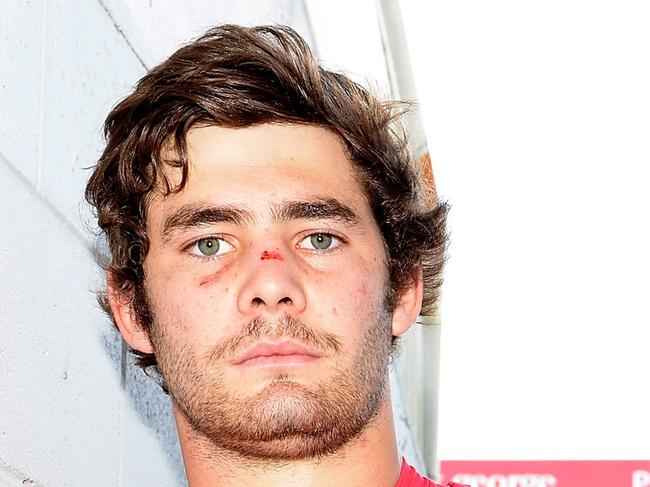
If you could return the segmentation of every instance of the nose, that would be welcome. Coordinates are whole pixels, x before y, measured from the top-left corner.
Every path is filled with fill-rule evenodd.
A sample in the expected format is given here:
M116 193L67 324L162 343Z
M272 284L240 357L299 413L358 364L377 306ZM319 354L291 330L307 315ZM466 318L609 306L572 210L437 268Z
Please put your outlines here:
M290 258L274 259L268 259L260 258L261 252L251 258L246 280L241 287L238 299L239 310L242 314L249 315L263 311L271 315L277 315L286 313L297 314L304 310L306 303L306 298L304 288L299 276L299 270L296 263Z

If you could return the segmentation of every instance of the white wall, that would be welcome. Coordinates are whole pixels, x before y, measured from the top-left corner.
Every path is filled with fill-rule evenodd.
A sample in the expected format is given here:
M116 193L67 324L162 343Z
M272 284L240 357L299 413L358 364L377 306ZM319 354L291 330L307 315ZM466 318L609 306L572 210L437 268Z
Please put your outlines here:
M650 140L650 6L646 1L612 1L557 0L525 3L517 0L436 2L401 0L438 189L451 202L451 246L442 306L443 326L439 450L441 459L650 459L650 388L648 382L650 347L650 224Z
M0 3L0 259L0 364L0 486L177 486L186 483L167 397L129 361L120 340L96 305L92 291L101 287L103 279L93 260L100 242L92 236L92 220L82 198L85 182L102 149L101 126L108 111L148 69L169 55L178 45L202 33L208 26L225 22L252 24L274 22L292 25L314 45L308 17L302 2L290 0L194 1L189 9L186 3L169 0L130 1L126 0L16 1ZM395 398L400 446L409 459L418 465L418 453L409 430L404 406L398 393Z

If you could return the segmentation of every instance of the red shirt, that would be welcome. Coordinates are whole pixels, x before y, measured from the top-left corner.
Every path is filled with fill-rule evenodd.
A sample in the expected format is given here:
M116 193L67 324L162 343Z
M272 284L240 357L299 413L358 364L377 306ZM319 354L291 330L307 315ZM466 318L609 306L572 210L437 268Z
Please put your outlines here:
M395 487L470 487L465 485L451 482L445 485L436 483L420 475L413 467L408 464L404 458L403 459L400 476Z

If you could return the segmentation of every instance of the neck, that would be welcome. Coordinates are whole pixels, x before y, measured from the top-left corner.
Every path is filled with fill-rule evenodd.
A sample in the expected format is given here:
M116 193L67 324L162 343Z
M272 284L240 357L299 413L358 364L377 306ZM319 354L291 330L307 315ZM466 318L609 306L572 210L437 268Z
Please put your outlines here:
M232 452L221 449L193 431L178 407L174 402L174 411L189 487L222 487L246 485L252 487L262 486L267 487L294 485L309 485L313 487L338 486L360 486L371 485L379 487L393 487L398 479L401 463L398 455L389 393L387 393L377 414L366 427L359 437L349 442L337 452L328 456L314 459L294 461L278 462L250 460Z

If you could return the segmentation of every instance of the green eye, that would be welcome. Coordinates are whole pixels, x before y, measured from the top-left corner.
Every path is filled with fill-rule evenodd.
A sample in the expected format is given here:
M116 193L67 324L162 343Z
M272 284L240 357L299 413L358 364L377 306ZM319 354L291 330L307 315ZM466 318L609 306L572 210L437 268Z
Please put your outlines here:
M208 238L206 239L202 239L197 242L197 247L201 254L207 256L211 256L216 255L219 251L220 247L220 243L219 239L215 238Z
M188 253L196 257L203 258L210 258L209 260L218 259L236 250L234 243L230 243L227 239L220 237L207 237L194 241L186 250Z
M330 235L322 233L318 233L310 236L310 242L312 247L317 250L326 250L330 248L333 242L333 237Z

